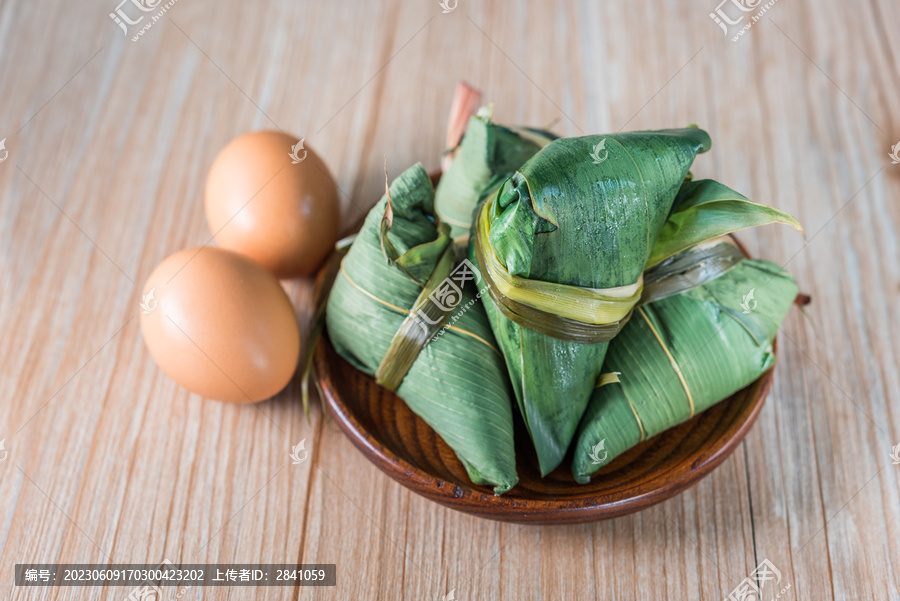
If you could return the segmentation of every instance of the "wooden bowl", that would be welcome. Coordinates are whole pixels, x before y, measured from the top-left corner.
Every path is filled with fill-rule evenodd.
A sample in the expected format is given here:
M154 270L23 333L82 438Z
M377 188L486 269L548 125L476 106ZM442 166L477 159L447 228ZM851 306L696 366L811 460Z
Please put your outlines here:
M473 484L450 447L395 394L379 387L372 378L355 369L336 353L325 333L314 350L314 363L325 406L343 431L363 454L386 474L414 492L453 509L486 518L510 522L545 524L579 523L616 517L635 512L674 496L699 481L725 460L746 435L761 409L774 375L771 368L751 385L678 426L649 439L611 461L584 485L575 482L569 470L569 457L549 476L541 478L530 441L520 422L515 435L519 484L502 496L495 496L490 488Z
M495 496L490 488L474 485L448 445L396 395L378 386L372 378L355 369L337 354L325 334L316 345L314 362L327 409L356 447L383 472L416 493L451 508L486 518L510 522L544 524L578 523L611 518L635 512L674 496L706 476L736 448L756 419L774 377L772 368L748 387L680 425L639 444L603 467L586 485L577 484L570 474L568 460L544 479L540 477L526 432L516 431L518 485L502 496Z

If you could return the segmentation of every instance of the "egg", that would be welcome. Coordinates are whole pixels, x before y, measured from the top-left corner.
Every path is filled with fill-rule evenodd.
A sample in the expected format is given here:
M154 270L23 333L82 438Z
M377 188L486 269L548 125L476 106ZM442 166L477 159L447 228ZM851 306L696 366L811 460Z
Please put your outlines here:
M273 396L288 384L297 366L300 350L299 328L294 311L286 294L274 276L257 263L235 252L215 247L203 247L183 250L168 257L152 272L143 289L140 316L142 334L149 351L163 372L184 388L202 396L230 403L257 402Z
M319 267L334 246L339 233L340 209L336 185L322 159L302 141L272 130L247 133L231 141L214 160L208 175L205 193L205 208L208 224L219 246L241 253L257 261L280 278L292 278L310 275Z

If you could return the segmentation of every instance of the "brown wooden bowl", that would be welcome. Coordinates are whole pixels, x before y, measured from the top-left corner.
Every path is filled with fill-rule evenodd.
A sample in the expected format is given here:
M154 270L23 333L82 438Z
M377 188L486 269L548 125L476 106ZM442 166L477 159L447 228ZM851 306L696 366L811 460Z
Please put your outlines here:
M399 397L376 384L374 379L355 369L335 352L326 334L322 335L314 351L314 363L324 402L332 416L357 448L386 474L414 492L454 509L486 518L510 522L545 524L579 523L616 517L635 512L674 496L699 481L725 460L746 435L761 409L773 378L773 367L751 385L687 421L636 446L613 460L583 485L576 483L569 470L569 459L549 475L541 479L530 440L521 424L515 434L519 484L502 496L495 496L490 488L473 484L452 450L422 419L415 415Z

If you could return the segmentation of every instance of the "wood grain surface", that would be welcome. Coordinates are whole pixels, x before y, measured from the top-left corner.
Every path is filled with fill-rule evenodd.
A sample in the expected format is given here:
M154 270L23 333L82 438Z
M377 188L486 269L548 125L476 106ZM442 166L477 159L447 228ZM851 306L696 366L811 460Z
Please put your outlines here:
M23 588L12 585L15 563L316 562L337 564L336 588L189 588L178 599L440 599L453 589L455 599L723 599L766 558L782 575L765 585L761 598L805 599L900 599L900 469L888 456L900 439L900 333L895 319L900 312L900 168L887 155L900 138L900 4L892 0L778 0L734 43L710 17L718 1L449 2L447 14L434 2L178 1L134 43L130 39L149 18L125 32L110 18L119 0L0 0L0 140L0 242L0 441L0 599L126 599L122 588ZM739 236L752 254L787 266L813 300L806 316L794 309L781 329L779 363L769 399L742 446L704 481L666 502L636 514L590 525L530 526L497 523L455 512L411 493L371 465L316 405L308 422L299 403L299 382L259 406L227 406L189 394L160 373L143 345L138 325L141 285L159 260L182 248L210 243L201 199L206 173L217 152L232 138L251 129L281 129L307 141L329 164L341 188L344 224L354 223L381 195L384 160L391 175L418 161L437 169L453 88L461 78L484 90L500 122L549 127L565 135L700 124L712 134L713 150L695 163L694 175L719 179L750 197L786 209L805 223L807 237L773 226ZM305 333L309 322L312 281L285 282ZM310 459L294 466L287 453L304 438ZM731 3L720 8L733 18L741 13Z

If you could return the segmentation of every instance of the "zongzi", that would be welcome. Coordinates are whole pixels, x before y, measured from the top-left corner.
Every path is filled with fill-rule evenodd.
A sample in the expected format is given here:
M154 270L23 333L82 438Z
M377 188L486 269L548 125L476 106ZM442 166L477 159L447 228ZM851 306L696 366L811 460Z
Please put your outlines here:
M493 332L504 354L520 410L536 450L542 475L550 472L562 461L589 401L610 341L629 317L643 290L642 272L695 156L711 147L708 134L698 127L552 140L504 182L496 194L485 200L474 225L469 255L478 266L479 285L490 286L484 301Z
M465 262L456 266L455 249L449 237L449 228L434 218L432 182L419 163L400 175L370 213L342 262L328 300L326 314L328 335L338 353L360 370L376 377L378 382L395 392L451 446L475 484L492 484L497 495L507 491L517 483L514 453L511 390L504 362L494 340L481 303L474 302L473 275ZM452 325L446 326L448 313L459 306L467 309L453 312Z
M604 465L636 444L685 421L751 383L774 364L772 344L776 333L798 292L792 276L775 265L766 261L743 260L719 277L683 293L641 306L623 330L610 344L601 377L580 425L574 448L572 471L577 482L585 483Z

